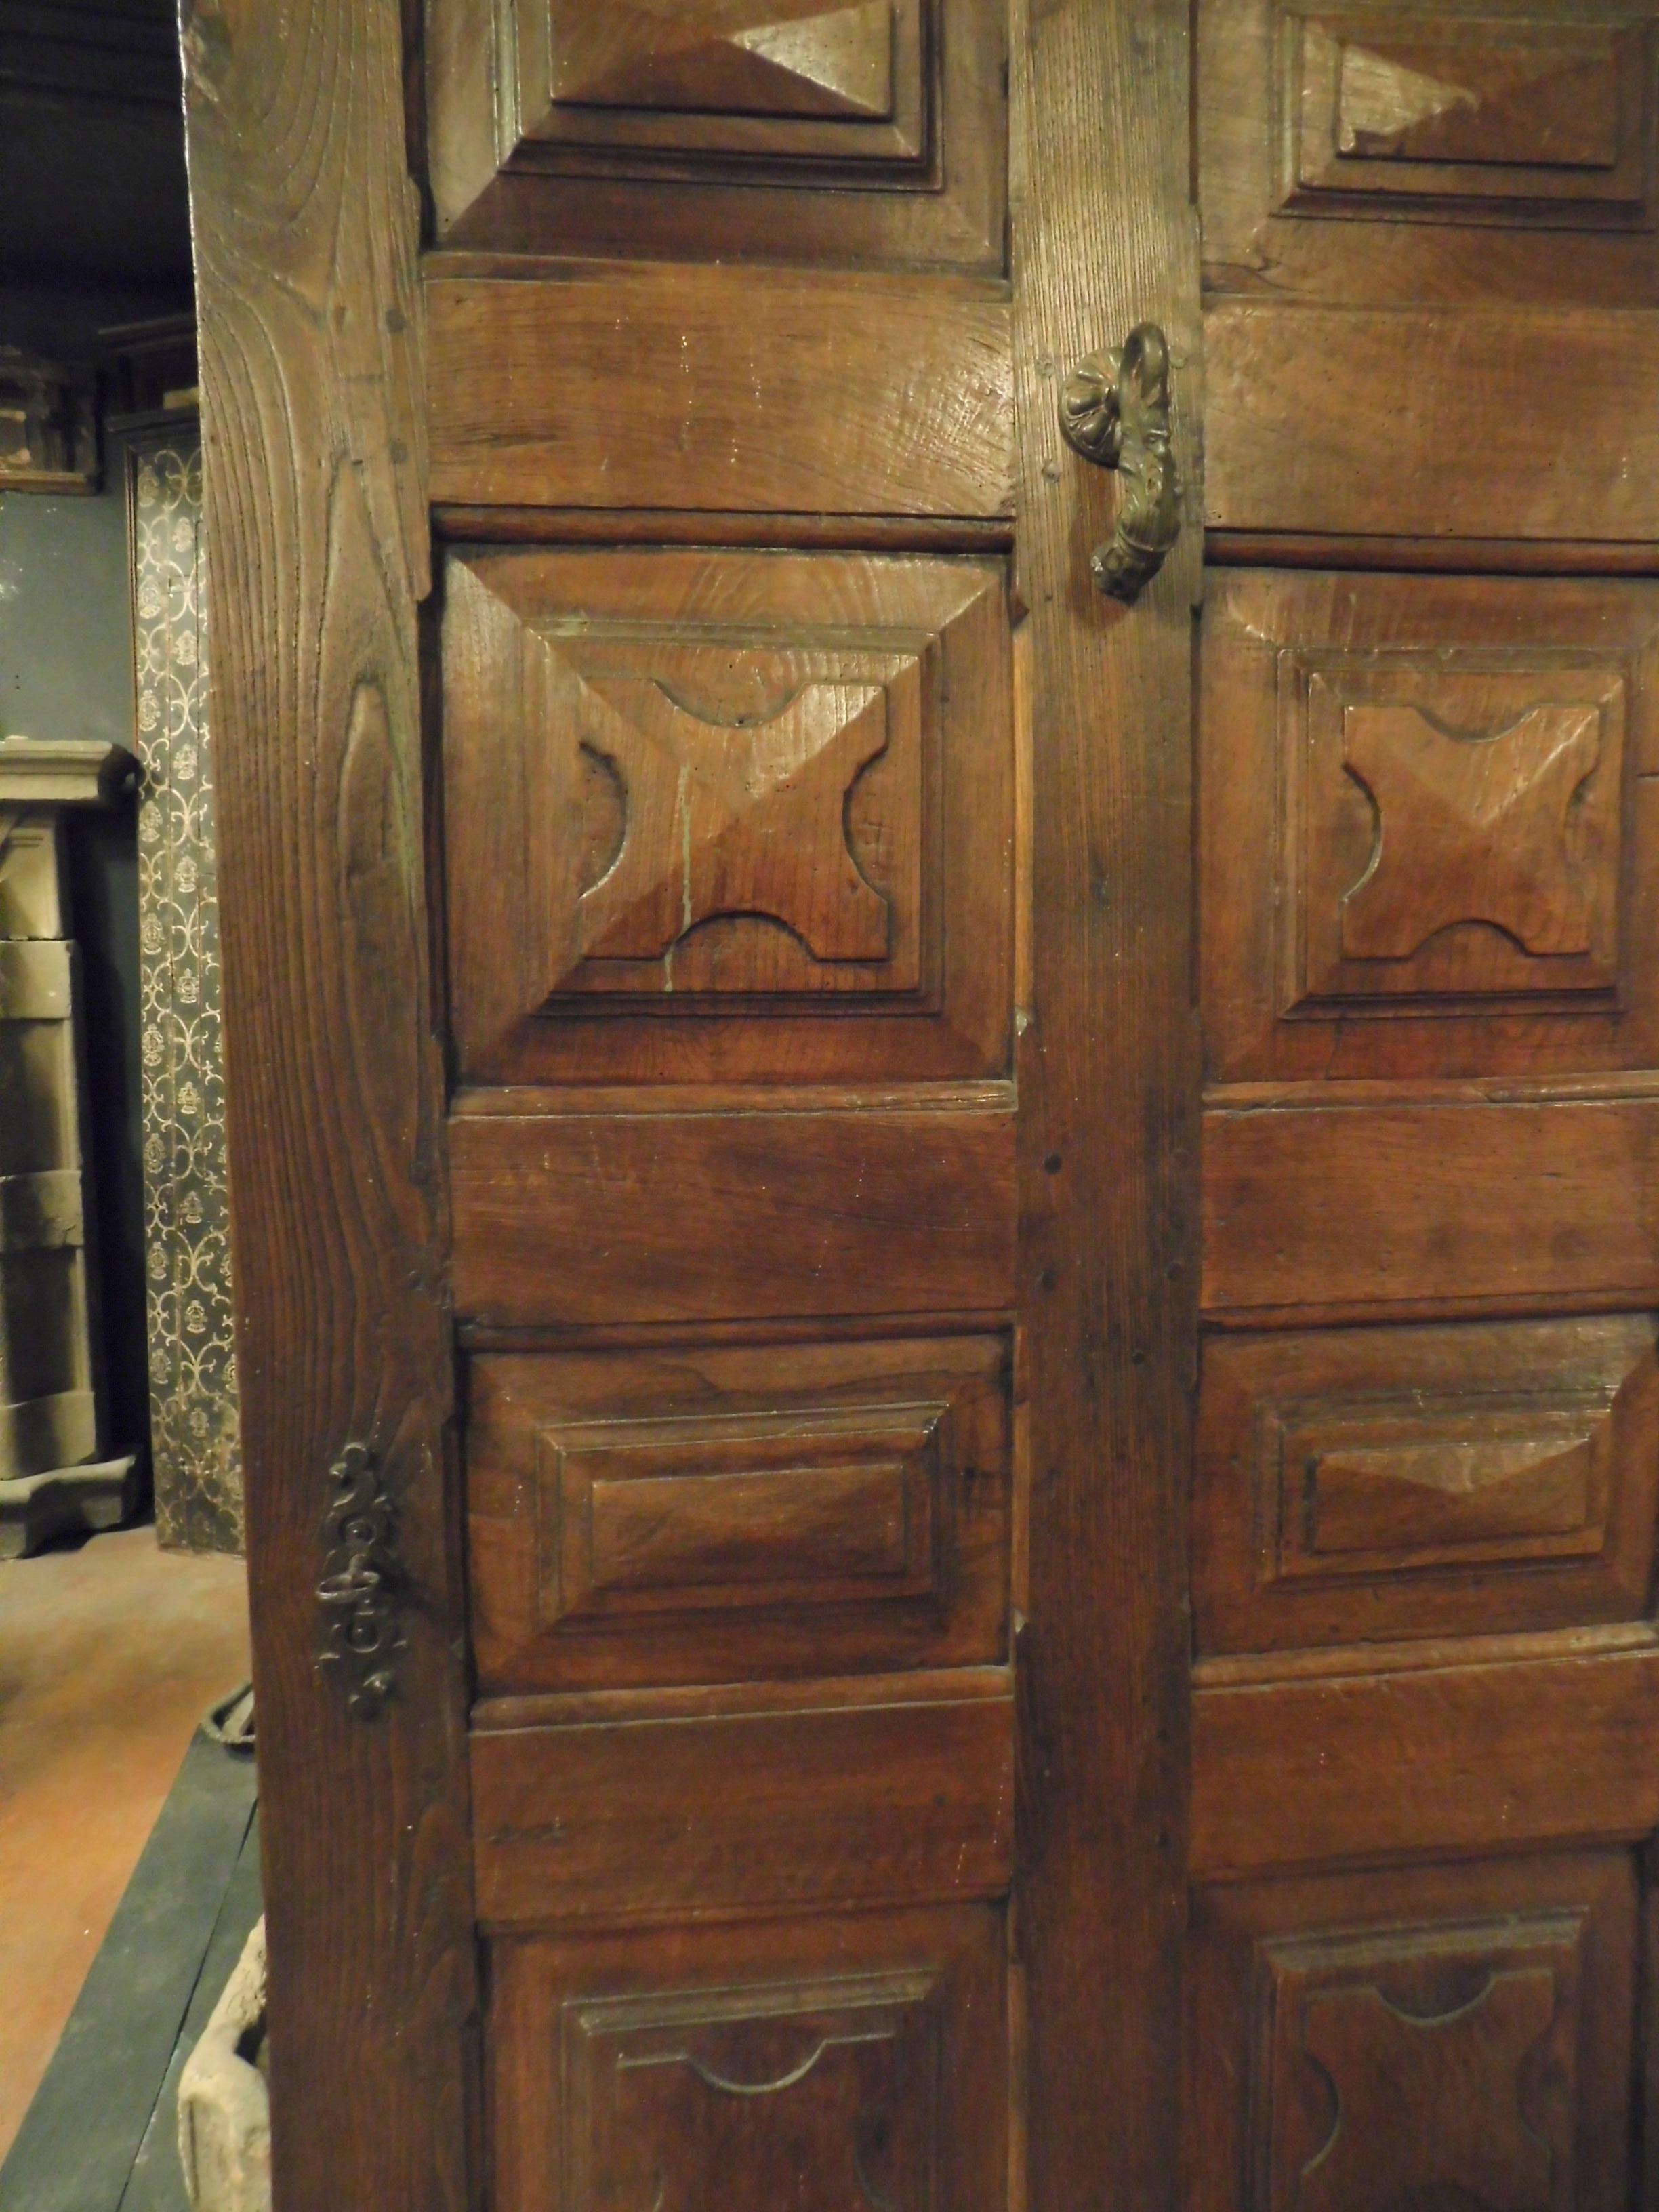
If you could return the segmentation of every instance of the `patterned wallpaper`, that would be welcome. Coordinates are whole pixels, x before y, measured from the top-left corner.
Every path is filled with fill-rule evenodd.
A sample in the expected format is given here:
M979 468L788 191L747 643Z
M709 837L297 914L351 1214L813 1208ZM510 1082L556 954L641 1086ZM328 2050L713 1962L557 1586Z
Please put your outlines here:
M152 1437L159 1540L168 1548L233 1551L242 1549L242 1481L231 1301L211 750L208 724L205 626L198 558L201 452L193 419L163 434L137 435L129 448L134 567L141 957L143 1102Z

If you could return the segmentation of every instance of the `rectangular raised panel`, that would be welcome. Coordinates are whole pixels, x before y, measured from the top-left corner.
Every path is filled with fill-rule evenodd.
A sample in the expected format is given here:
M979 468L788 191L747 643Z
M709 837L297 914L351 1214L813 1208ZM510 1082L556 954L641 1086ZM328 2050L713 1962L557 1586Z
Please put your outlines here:
M1012 1009L1013 750L1007 617L1000 570L989 563L837 556L522 552L455 556L449 564L444 639L446 804L453 1010L466 1076L475 1080L873 1078L1000 1073L1006 1067Z
M755 1908L966 1899L1005 1893L1012 1867L1012 1707L1007 1695L938 1698L896 1680L893 1704L655 1717L643 1698L623 1720L474 1731L471 1754L478 1913L490 1929L705 1917Z
M1652 250L1656 0L1569 7L1547 0L1410 0L1344 5L1340 0L1198 0L1195 131L1206 294L1212 302L1252 295L1261 307L1322 303L1351 323L1351 311L1504 301L1520 312L1643 308L1659 302L1659 262ZM1380 472L1393 499L1421 508L1430 481L1400 464L1394 444L1397 409L1415 410L1409 390L1397 386L1392 402L1356 400L1370 422L1389 417L1389 465ZM1287 328L1307 380L1277 387L1299 423L1328 357L1328 327ZM1418 352L1411 374L1440 395L1442 352ZM1443 451L1468 476L1483 473L1484 458L1450 438ZM1574 433L1595 434L1601 418L1572 406ZM1495 409L1486 434L1508 439ZM1424 536L1410 517L1391 526Z
M1647 26L1631 19L1572 23L1546 15L1432 13L1407 9L1330 9L1283 10L1281 107L1284 155L1281 206L1294 213L1456 219L1480 210L1510 220L1553 216L1584 224L1641 222L1649 207L1651 52Z
M438 234L444 246L601 260L796 263L1000 272L1006 263L1007 28L1001 0L428 0L423 58L432 186Z
M1319 1107L1211 1112L1206 1115L1203 1170L1203 1303L1209 1312L1227 1315L1431 1307L1497 1310L1573 1301L1659 1303L1659 1103L1564 1101L1546 1103Z
M665 153L723 164L734 156L764 161L781 181L804 161L816 182L825 163L857 170L880 163L895 185L927 160L932 83L927 68L924 0L678 0L671 8L629 0L596 9L590 0L520 0L511 33L517 68L517 141L507 158L535 167L558 146L620 155Z
M1428 1647L1420 1663L1362 1674L1352 1661L1317 1674L1285 1660L1211 1660L1201 1668L1194 1708L1192 1858L1194 1873L1218 1876L1399 1854L1448 1853L1583 1838L1644 1838L1659 1826L1659 1648L1632 1629L1631 1649L1598 1649L1568 1634L1535 1640L1510 1657Z
M1297 307L1223 300L1206 315L1206 520L1213 529L1410 538L1659 543L1659 417L1646 402L1659 378L1659 315L1640 310L1490 307ZM1387 465L1379 465L1377 424L1387 422ZM1563 416L1559 392L1573 393L1570 416Z
M599 1424L543 1433L544 1461L559 1534L558 1582L551 1608L555 1620L615 1613L782 1602L835 1602L870 1595L922 1594L931 1589L932 1455L942 1407L781 1419L761 1416Z
M1659 1378L1651 1316L1559 1322L1328 1331L1211 1340L1204 1351L1194 1522L1193 1586L1199 1650L1229 1651L1549 1628L1643 1617L1651 1592L1659 1455Z
M998 517L1012 512L1013 425L1010 315L1006 301L985 285L715 268L581 273L568 269L543 282L436 279L428 284L431 497L440 502L611 508Z
M492 1978L495 2193L502 2212L592 2212L659 2203L666 2212L717 2203L829 2212L890 2206L896 2212L994 2212L1004 2202L1006 2047L1002 1928L995 1908L975 1906L556 1942L544 1938L497 1946Z
M1362 1573L1372 1560L1403 1569L1456 1562L1458 1556L1490 1547L1497 1556L1548 1556L1556 1551L1596 1552L1603 1539L1600 1490L1607 1408L1592 1398L1544 1411L1492 1411L1474 1416L1455 1404L1327 1418L1317 1412L1279 1432L1283 1463L1304 1469L1306 1492L1302 1529L1287 1516L1281 1559L1284 1574Z
M994 1335L611 1352L482 1354L472 1362L466 1479L475 1662L482 1687L495 1692L712 1681L1000 1662L1007 1653L1012 1485L1006 1343Z
M1204 998L1211 1074L1220 1079L1458 1076L1652 1066L1659 1048L1659 980L1634 952L1659 919L1659 828L1650 775L1659 755L1654 705L1659 596L1650 584L1237 571L1217 577L1206 609L1200 739Z
M1486 2212L1623 2212L1627 2188L1635 2006L1631 1960L1638 1934L1636 1883L1629 1859L1613 1852L1323 1878L1200 1897L1194 1918L1197 2049L1191 2075L1198 2172L1193 2212L1393 2212L1408 2204L1468 2206Z

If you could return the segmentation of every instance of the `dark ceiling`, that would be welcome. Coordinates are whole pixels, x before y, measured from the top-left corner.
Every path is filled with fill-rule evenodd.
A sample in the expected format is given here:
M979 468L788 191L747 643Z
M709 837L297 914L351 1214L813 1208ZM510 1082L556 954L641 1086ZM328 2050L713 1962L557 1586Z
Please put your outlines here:
M0 283L88 291L101 287L156 297L157 304L188 304L191 270L178 45L173 0L0 0Z

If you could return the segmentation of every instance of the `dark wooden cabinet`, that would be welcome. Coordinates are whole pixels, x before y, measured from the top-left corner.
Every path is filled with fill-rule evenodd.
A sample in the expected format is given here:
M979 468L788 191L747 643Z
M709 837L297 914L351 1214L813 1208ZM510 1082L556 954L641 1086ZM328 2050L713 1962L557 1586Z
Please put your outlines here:
M244 1396L264 1766L279 2203L527 2212L1626 2212L1651 2200L1659 1259L1655 647L1659 635L1659 12L1571 0L299 0L284 14L197 0L186 19L203 336Z

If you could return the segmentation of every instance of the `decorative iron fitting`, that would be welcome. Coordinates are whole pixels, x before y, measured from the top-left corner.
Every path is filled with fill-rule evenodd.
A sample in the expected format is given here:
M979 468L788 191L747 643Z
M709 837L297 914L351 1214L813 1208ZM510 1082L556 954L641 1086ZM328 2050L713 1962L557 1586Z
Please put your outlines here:
M1166 337L1157 324L1138 325L1121 349L1088 357L1066 381L1060 398L1060 422L1066 441L1084 458L1124 477L1125 493L1113 538L1092 555L1091 567L1097 586L1109 596L1132 605L1161 567L1181 533L1181 488L1170 443L1170 355Z
M380 1482L376 1459L366 1446L349 1443L329 1472L335 1487L325 1524L325 1574L316 1590L325 1632L318 1662L343 1689L349 1713L365 1721L377 1718L395 1688L398 1656L407 1645L403 1629L404 1578L396 1552L394 1509Z

